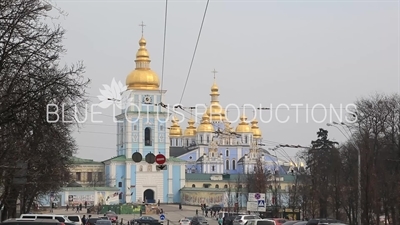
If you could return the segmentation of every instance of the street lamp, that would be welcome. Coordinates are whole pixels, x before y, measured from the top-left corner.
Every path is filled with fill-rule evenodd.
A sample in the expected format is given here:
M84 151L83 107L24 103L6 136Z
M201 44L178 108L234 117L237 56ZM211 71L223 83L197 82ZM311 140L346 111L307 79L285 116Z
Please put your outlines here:
M349 137L346 135L344 133L338 126L340 126L347 132L343 127L344 126L346 126L349 130L351 134L351 131L346 124L342 122L342 123L333 122L333 124L329 123L327 123L327 126L332 126L336 128L341 132L343 136L347 138L349 142L353 145L354 148L356 148L358 155L358 203L357 201L358 206L357 213L357 224L360 225L361 225L361 152L358 146L351 137Z

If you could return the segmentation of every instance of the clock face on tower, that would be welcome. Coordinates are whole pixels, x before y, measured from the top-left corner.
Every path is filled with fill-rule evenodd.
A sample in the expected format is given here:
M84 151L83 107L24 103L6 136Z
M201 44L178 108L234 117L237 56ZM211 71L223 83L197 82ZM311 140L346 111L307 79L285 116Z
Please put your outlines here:
M147 95L143 96L143 102L147 104L151 104L152 102L152 97L150 95Z

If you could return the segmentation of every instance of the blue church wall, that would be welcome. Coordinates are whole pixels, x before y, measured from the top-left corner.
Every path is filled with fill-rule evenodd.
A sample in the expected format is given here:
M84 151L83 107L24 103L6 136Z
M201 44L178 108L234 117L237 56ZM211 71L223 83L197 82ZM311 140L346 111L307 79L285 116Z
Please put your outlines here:
M201 164L197 164L196 167L196 173L202 173L203 171L203 166Z
M120 192L126 193L125 192L126 189L124 180L125 176L125 165L117 165L116 168L116 178L115 176L116 182L116 187L119 188ZM124 199L120 199L120 203L123 203L124 201ZM121 187L119 186L120 182L122 183Z
M135 185L136 187L136 165L131 165L131 172L130 170L131 178L130 176L131 180L131 185L130 190L132 195L131 196L131 202L135 202L136 200L136 188L131 186Z
M169 168L166 169L168 170L163 170L163 196L164 194L163 198L165 201L166 204L168 200L169 186L169 182L168 182L170 177L168 176L169 172L168 169L171 169Z
M193 160L197 160L196 155L196 151L198 150L194 150L190 152L188 152L178 157L180 159L187 161ZM191 157L193 158L190 158Z
M180 183L181 175L181 170L180 165L173 165L172 177L173 179L172 184L173 182L172 186L173 192L172 190L173 196L173 202L176 203L180 202L180 197L181 181Z

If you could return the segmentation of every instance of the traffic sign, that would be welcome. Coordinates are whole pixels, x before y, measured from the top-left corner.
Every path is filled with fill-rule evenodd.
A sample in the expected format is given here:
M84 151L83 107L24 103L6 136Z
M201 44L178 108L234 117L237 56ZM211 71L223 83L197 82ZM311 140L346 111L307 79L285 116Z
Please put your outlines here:
M166 157L162 154L158 154L155 159L156 163L160 165L164 164L166 161Z
M255 199L259 200L261 197L260 193L255 193L254 198L255 196Z
M163 214L160 215L160 220L165 220L165 215Z
M167 170L167 165L158 165L156 166L157 170Z
M153 164L155 161L155 155L152 153L148 153L145 157L145 161L150 164Z
M265 207L265 200L258 200L258 207Z
M132 154L132 160L137 163L141 162L143 158L141 153L137 152L136 152Z

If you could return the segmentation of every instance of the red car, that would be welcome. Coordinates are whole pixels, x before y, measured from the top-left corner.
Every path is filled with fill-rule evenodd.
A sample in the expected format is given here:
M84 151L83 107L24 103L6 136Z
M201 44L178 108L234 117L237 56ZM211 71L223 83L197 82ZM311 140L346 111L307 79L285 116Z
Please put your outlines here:
M275 222L276 225L281 225L287 221L289 221L283 218L267 218L270 220L276 221Z
M115 212L109 211L106 213L107 218L113 223L116 223L118 219L118 216Z

